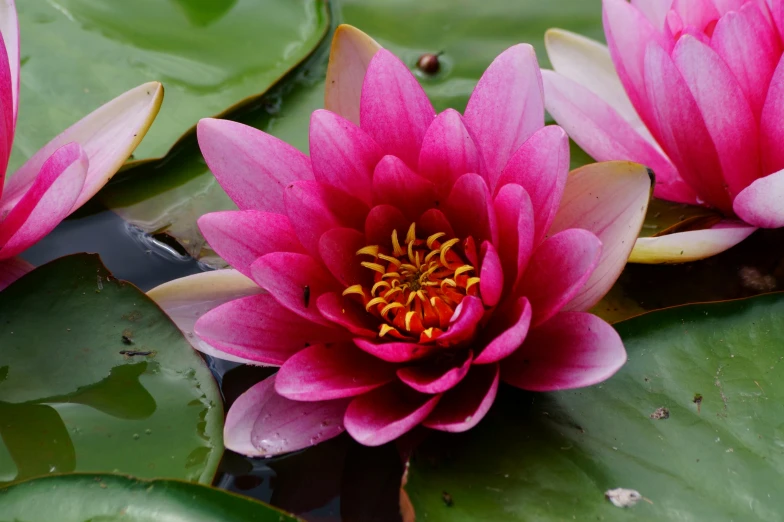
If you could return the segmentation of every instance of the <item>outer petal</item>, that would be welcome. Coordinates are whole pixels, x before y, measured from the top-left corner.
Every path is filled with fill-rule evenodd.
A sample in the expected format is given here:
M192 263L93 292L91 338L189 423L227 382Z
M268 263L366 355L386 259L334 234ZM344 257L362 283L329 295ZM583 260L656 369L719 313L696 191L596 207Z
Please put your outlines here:
M207 312L227 302L260 293L262 289L243 274L234 269L211 271L188 276L165 283L147 292L148 297L154 300L175 323L195 349L212 357L247 364L258 364L258 362L221 351L194 334L195 323Z
M56 150L44 163L29 190L10 209L6 200L0 200L0 216L6 215L0 223L0 259L6 259L22 252L45 236L69 214L83 187L88 169L88 159L83 149L76 143L70 143Z
M541 324L551 318L576 296L588 280L598 264L601 255L602 245L598 238L592 233L581 229L567 229L545 240L534 253L518 289L516 295L528 297L533 309L533 325Z
M194 329L195 333L210 345L231 355L267 365L279 365L284 363L290 356L312 344L334 342L349 338L348 333L338 328L316 325L284 308L269 294L259 294L232 300L209 311L197 320Z
M15 0L2 0L0 3L0 30L5 48L10 73L12 94L13 119L15 123L18 111L20 76L20 59L19 28L15 4ZM13 125L11 131L13 134Z
M784 170L757 180L740 193L734 201L733 206L735 213L748 224L763 228L777 228L784 227Z
M373 177L373 203L377 205L388 204L401 210L409 221L413 221L428 209L436 206L438 200L435 185L430 181L412 171L401 159L388 155L381 160L376 167Z
M696 195L693 189L686 184L670 161L658 149L658 145L653 145L642 136L609 105L583 87L562 76L545 70L543 74L547 109L573 140L590 155L598 161L625 160L639 162L652 168L657 176L656 195L664 199L686 203L696 204Z
M499 371L498 364L478 367L474 366L463 380L453 389L443 396L434 410L422 423L425 427L448 432L461 432L466 431L476 426L489 410L493 403L497 393L499 377Z
M416 392L400 383L393 383L356 398L352 401L347 410L344 420L346 429L355 440L367 446L378 446L395 439L409 431L424 420L433 411L441 395L427 395Z
M501 363L501 378L511 385L533 391L550 391L583 387L602 382L614 374L626 361L626 353L618 333L607 323L594 315L580 312L567 312L556 315L549 321L530 332L523 347Z
M522 186L530 197L536 222L536 232L533 245L539 245L554 218L561 198L569 169L569 140L564 130L557 126L548 126L539 130L528 139L513 155L502 172L496 188L501 187L508 183L515 183Z
M673 52L673 59L693 95L716 149L721 165L724 180L732 197L761 175L759 156L757 123L750 106L741 88L732 72L721 58L710 47L691 36L685 35L680 39Z
M665 22L667 13L671 8L673 0L631 0L631 4L639 9L651 22L655 28L662 30Z
M405 342L375 342L367 339L355 338L354 343L362 350L388 362L400 363L412 361L420 359L441 349L434 345L425 345L413 342L409 343Z
M378 327L380 320L374 316L366 312L362 304L353 300L349 297L344 297L339 292L321 294L316 303L319 311L323 316L340 327L344 328L354 335L372 338L378 335Z
M545 45L554 70L560 75L583 87L598 97L613 109L638 134L653 147L659 149L657 144L633 107L619 78L607 47L596 41L575 33L558 29L549 29L545 35ZM545 106L552 115L547 98L550 96L545 78Z
M319 256L319 242L322 234L334 228L353 228L357 230L362 230L369 209L363 202L329 185L313 181L301 181L293 183L286 187L284 194L285 211L302 245L314 256Z
M349 400L326 401L317 403L293 401L280 396L274 391L276 376L272 376L255 385L237 399L229 410L224 428L224 444L228 449L250 457L268 457L298 450L309 447L339 435L343 432L343 419Z
M510 355L520 347L527 336L532 318L532 308L527 298L521 297L516 301L507 321L498 321L495 317L489 326L487 336L489 340L488 344L474 360L474 364L483 364L494 363Z
M784 127L781 123L784 119L784 56L782 56L775 71L769 87L760 122L760 143L763 165L763 172L768 173L774 172L784 169L784 149L781 145L784 141Z
M481 299L471 296L466 296L456 308L453 316L450 321L447 331L438 338L439 344L455 344L471 339L477 330L481 320L483 319L485 310Z
M480 272L482 301L486 307L493 307L497 305L501 298L504 288L504 275L503 270L499 256L493 245L485 240L481 247L481 253L482 259Z
M3 38L0 36L0 196L2 196L5 177L13 143L15 130L15 121L17 108L18 78L18 56L16 63L17 69L12 72L9 62L11 59L7 53ZM8 21L3 19L4 11L7 7L0 1L0 30L8 28L3 26ZM14 29L17 29L15 11L11 5ZM16 51L18 55L18 47Z
M231 121L207 118L201 120L197 127L198 141L204 158L223 189L242 210L258 210L281 214L285 213L283 194L286 186L297 181L314 179L309 158L290 145L270 135L251 127Z
M89 160L89 167L83 188L72 208L77 209L99 191L124 163L142 140L157 114L163 99L163 88L159 82L151 82L135 88L123 94L94 111L60 134L32 156L7 182L5 198L12 200L20 198L32 184L35 177L44 163L56 150L69 143L76 142L83 148Z
M739 83L757 118L760 116L770 82L781 54L781 47L775 30L754 3L749 3L738 12L727 13L718 21L711 40L711 46L725 62Z
M720 253L738 244L754 232L757 228L747 224L734 221L724 221L710 229L681 232L658 237L638 238L628 262L647 264L670 264L683 263L707 258Z
M504 277L508 288L514 288L519 281L526 267L534 248L535 226L533 207L530 198L524 188L518 184L510 183L501 187L494 201L494 208L497 218L499 235L498 250L504 272Z
M0 260L0 292L4 289L27 273L33 270L35 267L22 259L17 257L13 257L6 259Z
M348 228L336 228L325 232L321 237L319 243L319 252L324 263L331 273L340 283L346 287L356 284L367 284L372 282L372 272L362 266L356 252L367 245L364 234L356 230Z
M203 215L198 221L199 228L212 248L227 262L246 276L250 277L250 265L258 258L269 253L281 251L286 252L305 253L287 217L283 215L252 210L245 211L233 211L215 212Z
M385 49L381 49L375 55L369 64L362 89L360 116L361 126L382 148L385 153L397 156L413 169L417 167L420 150L426 131L435 118L435 112L425 92L403 62Z
M276 382L276 393L293 400L304 401L319 401L358 396L388 383L395 379L395 366L380 360L359 349L352 344L339 344L328 347L321 345L311 346L295 354L284 363L277 375Z
M428 363L400 368L397 372L399 379L413 389L421 393L434 394L445 392L458 384L466 375L471 367L472 355L470 351L460 354L454 354L454 357L445 357Z
M725 187L723 177L717 174L722 173L722 165L708 129L697 104L685 81L668 54L660 47L655 44L650 44L645 57L645 66L647 93L654 106L655 115L663 146L685 181L692 186L703 200L726 213L731 213L731 199Z
M497 239L497 229L491 194L483 178L476 174L465 174L458 179L446 201L442 206L443 213L448 217L456 235L462 238L473 237L475 241L490 240L495 243Z
M642 226L647 210L652 180L644 166L625 162L608 162L588 165L572 172L569 176L560 209L548 235L553 235L567 229L582 228L595 234L601 242L602 250L596 269L585 284L566 306L565 310L585 311L589 309L607 293L620 275L628 259Z
M383 155L379 146L366 133L346 119L326 110L317 110L312 114L309 133L310 151L314 175L317 181L331 185L361 200L367 204L371 204L372 192L372 176L375 166Z
M266 255L258 259L251 267L252 277L260 286L272 294L279 303L293 312L308 320L318 324L327 325L331 324L319 312L315 304L319 296L324 293L343 290L337 282L316 260L309 256L295 253L275 252Z
M423 142L419 158L418 173L433 182L436 186L441 197L447 196L458 178L464 174L482 172L482 156L477 146L465 125L459 112L452 109L447 109L436 117L428 129Z
M507 49L494 60L480 79L468 102L465 112L465 122L475 138L483 157L486 170L483 174L493 193L497 179L514 152L535 132L544 126L544 112L543 91L540 72L534 49L529 44L520 44Z
M326 78L325 91L325 108L330 111L336 113L357 125L360 125L360 101L363 83L368 66L372 58L381 47L378 43L366 34L353 26L342 24L337 27L332 41Z

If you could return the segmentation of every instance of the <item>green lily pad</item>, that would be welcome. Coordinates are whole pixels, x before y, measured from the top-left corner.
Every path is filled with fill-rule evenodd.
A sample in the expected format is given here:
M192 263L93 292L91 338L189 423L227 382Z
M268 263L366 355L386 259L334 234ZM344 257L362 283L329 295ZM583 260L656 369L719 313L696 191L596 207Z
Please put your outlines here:
M602 39L601 0L568 0L560 2L489 0L462 0L458 9L452 0L401 0L391 3L386 0L334 0L331 5L333 25L349 23L365 31L401 57L414 70L438 111L451 107L462 111L478 79L495 57L507 47L524 41L535 45L541 66L549 66L543 43L544 31L555 25ZM127 170L98 196L103 204L146 232L168 234L177 239L190 254L214 266L224 264L208 249L194 221L204 213L236 208L217 183L201 157L195 137L189 136L166 159ZM226 117L266 131L308 153L308 122L312 111L323 107L324 80L331 38L325 38L318 50L306 63L285 77L256 103L228 113ZM441 52L442 70L434 76L423 75L414 68L418 58L425 52ZM575 166L588 162L584 153L572 161Z
M0 483L24 479L45 474L77 471L126 473L141 477L167 477L210 483L223 450L222 439L223 414L221 396L208 368L169 318L138 289L111 276L96 255L81 254L58 259L33 271L0 293L0 479Z
M17 2L21 32L22 70L21 103L12 166L17 166L66 127L110 99L133 87L151 80L162 81L166 90L165 100L155 123L135 153L135 159L160 157L201 118L216 115L259 94L312 52L324 36L329 25L325 0L210 0L59 0L53 1Z
M157 480L147 481L119 475L67 474L36 479L12 485L0 490L0 522L22 521L27 522L105 522L113 521L132 522L155 522L163 520L181 520L191 522L247 522L296 522L300 519L258 501L202 485L172 480Z
M779 493L784 471L782 428L784 421L784 353L781 342L784 337L784 293L731 302L688 306L651 313L616 325L629 353L629 362L610 381L585 389L539 395L503 388L499 403L476 429L465 434L433 437L412 461L407 488L419 519L431 521L520 520L554 521L569 520L778 520L784 509L784 498ZM617 488L637 490L644 498L634 507L618 508L605 499L605 492Z

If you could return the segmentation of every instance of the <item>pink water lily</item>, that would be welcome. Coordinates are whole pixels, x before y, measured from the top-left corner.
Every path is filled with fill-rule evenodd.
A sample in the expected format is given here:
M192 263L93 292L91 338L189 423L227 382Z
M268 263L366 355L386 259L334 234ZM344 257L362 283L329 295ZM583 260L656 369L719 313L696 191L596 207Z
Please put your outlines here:
M19 101L20 68L19 32L14 0L0 0L0 290L31 270L32 266L16 256L48 234L54 227L93 196L119 169L141 140L157 114L162 101L163 89L158 82L150 82L131 90L96 110L49 142L7 179L6 174L14 138Z
M555 71L543 72L547 109L581 147L599 161L627 159L649 165L657 174L655 196L677 202L706 205L719 210L728 218L710 229L639 240L631 259L644 262L685 261L710 256L739 243L758 227L773 228L784 226L784 67L782 59L784 4L781 0L631 0L603 0L603 18L607 47L578 35L558 30L549 31L545 40Z
M609 378L627 358L616 330L587 311L607 292L622 270L642 223L650 190L649 175L643 166L626 162L589 165L570 174L568 136L557 126L545 127L541 77L533 49L527 45L512 46L493 61L474 90L464 114L449 109L437 115L425 93L404 63L353 27L341 26L335 34L326 83L326 109L313 112L310 127L310 157L264 132L230 121L203 119L198 126L199 143L209 167L241 210L206 214L198 222L211 247L236 269L197 275L153 290L151 294L192 338L196 348L236 360L281 367L278 373L251 388L232 405L225 424L226 447L249 456L271 455L299 449L347 432L366 446L387 443L417 426L452 432L468 430L479 422L493 403L500 381L529 390L553 390L587 386Z

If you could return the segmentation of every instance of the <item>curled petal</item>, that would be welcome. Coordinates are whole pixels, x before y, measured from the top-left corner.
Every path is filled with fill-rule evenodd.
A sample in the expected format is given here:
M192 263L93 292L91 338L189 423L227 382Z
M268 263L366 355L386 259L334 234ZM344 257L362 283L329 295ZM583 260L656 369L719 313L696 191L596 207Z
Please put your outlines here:
M741 192L734 201L733 206L735 213L748 224L762 228L777 228L784 227L784 171L780 171L763 178L758 179Z
M754 232L757 228L748 224L734 221L724 221L709 229L680 232L658 237L638 238L628 262L647 264L672 264L683 263L707 258L720 253L738 244Z
M174 322L195 349L210 356L220 359L247 364L260 364L256 361L237 356L218 349L199 337L195 333L195 325L198 319L211 310L230 301L261 293L262 289L253 281L238 271L229 269L205 272L177 279L163 284L147 292L148 297L155 301Z
M551 320L532 330L521 348L501 363L501 378L511 385L531 391L550 391L585 387L604 381L618 371L626 361L626 352L618 333L607 323L594 315L580 312L565 312L554 316Z
M378 205L387 204L400 209L409 221L413 221L425 211L430 208L436 206L437 202L436 187L431 181L415 173L399 158L387 155L376 166L373 178L373 204Z
M400 380L415 390L422 393L433 394L441 393L451 389L459 383L467 374L472 362L472 355L469 351L451 358L445 358L414 366L404 367L397 370L397 375Z
M343 432L343 417L349 403L348 399L318 402L292 401L275 393L275 376L273 375L252 387L235 401L228 412L224 429L224 444L228 449L250 457L269 457L303 449L337 436Z
M473 366L466 377L455 387L443 396L436 407L422 424L429 428L449 432L464 432L476 426L489 410L493 403L497 393L499 378L499 368L497 364L483 366Z
M784 57L782 55L769 86L760 122L760 145L764 172L775 172L784 169L784 149L781 145L784 141L784 125L780 125L784 118Z
M401 363L420 359L440 349L440 348L434 345L427 345L411 342L388 342L371 340L359 338L355 338L354 342L360 349L381 359L388 362Z
M564 310L586 311L598 302L610 289L620 275L628 259L640 231L647 211L652 180L644 166L625 162L608 162L587 165L572 172L569 176L560 209L550 231L550 235L572 228L582 228L595 234L601 242L602 250L596 269L585 284L566 306Z
M521 297L514 303L511 312L500 318L494 316L492 321L488 326L488 344L474 360L474 364L487 364L499 361L510 355L521 346L528 333L532 317L532 308L527 298Z

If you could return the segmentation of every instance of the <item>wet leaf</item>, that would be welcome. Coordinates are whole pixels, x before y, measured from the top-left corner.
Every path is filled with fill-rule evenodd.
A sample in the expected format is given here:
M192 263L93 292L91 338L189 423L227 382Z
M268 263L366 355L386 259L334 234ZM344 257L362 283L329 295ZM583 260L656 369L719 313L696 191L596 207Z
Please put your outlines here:
M66 474L31 480L0 489L0 519L30 522L76 522L120 520L124 522L148 522L164 520L186 520L190 522L211 522L219 520L223 522L295 522L300 520L277 509L254 500L202 485L172 480L158 480L146 481L118 475Z
M81 254L62 258L35 270L0 293L0 374L0 483L23 479L47 473L79 471L104 472L118 471L143 477L171 477L203 482L211 481L221 455L223 414L220 395L208 369L176 327L151 300L133 286L113 278L95 255Z
M108 0L17 1L20 19L22 68L21 103L12 166L16 166L76 120L130 88L152 80L162 81L167 91L159 117L134 155L136 160L163 156L174 142L203 117L216 115L262 92L310 53L324 36L328 27L326 2L321 0L136 0L128 2Z
M538 395L505 387L491 413L474 431L461 435L433 436L412 460L407 489L420 519L432 521L517 520L777 520L784 507L784 498L777 494L784 472L784 453L781 448L781 425L784 418L784 352L780 349L784 328L784 293L731 302L694 305L655 312L616 325L629 353L629 362L611 380L591 388ZM618 488L637 490L646 500L628 508L618 508L605 499L605 492ZM443 492L450 494L451 506L442 501ZM666 407L668 416L655 415Z

